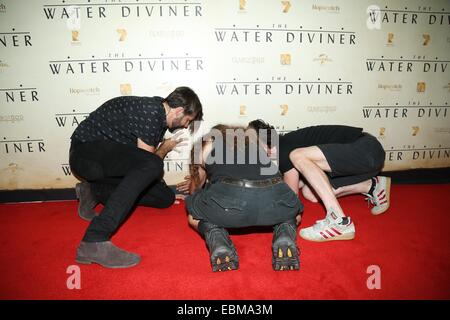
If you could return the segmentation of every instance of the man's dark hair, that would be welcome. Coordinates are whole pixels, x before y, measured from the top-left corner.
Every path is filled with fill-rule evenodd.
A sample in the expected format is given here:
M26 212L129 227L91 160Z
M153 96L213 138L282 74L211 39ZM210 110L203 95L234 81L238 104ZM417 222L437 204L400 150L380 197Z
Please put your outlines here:
M278 134L277 133L274 127L268 123L260 119L259 119L249 122L248 127L255 129L258 137L262 143L266 144L269 148L272 148L272 132L276 134ZM265 134L261 136L259 134L262 129L266 130L266 134Z
M202 105L197 95L193 90L188 87L178 87L163 100L165 102L172 108L183 107L185 115L195 115L194 121L199 121L203 120Z

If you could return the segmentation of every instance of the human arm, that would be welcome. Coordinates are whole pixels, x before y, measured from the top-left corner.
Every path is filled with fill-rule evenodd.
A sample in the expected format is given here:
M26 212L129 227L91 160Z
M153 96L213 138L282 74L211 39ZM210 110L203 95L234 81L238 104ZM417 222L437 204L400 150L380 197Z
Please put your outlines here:
M197 175L190 179L189 192L191 194L198 189L202 188L206 182L207 178L206 169L205 171L204 167L199 166L197 171Z
M185 142L186 138L179 138L183 133L181 130L174 135L170 138L166 139L160 144L155 153L157 155L162 159L164 159L168 153L172 151L175 147L184 146L188 144Z
M151 145L149 145L144 142L139 138L137 138L137 147L146 151L153 153L155 153L155 147Z
M192 194L198 189L202 188L206 182L207 177L206 172L203 167L198 167L194 178L190 175L185 176L183 181L177 184L176 187L177 191L178 191L184 194Z
M167 154L168 153L173 150L176 146L181 146L186 144L182 143L185 139L177 139L177 135L168 139L166 139L161 143L157 149L153 146L146 143L142 140L139 138L137 138L137 147L144 150L149 152L154 153L160 157L162 159L164 159Z
M300 182L299 176L299 172L294 168L291 169L283 174L283 179L285 183L289 186L294 193L298 196L299 188L299 180Z
M192 194L196 190L203 187L206 182L207 178L207 173L205 167L205 160L212 149L212 145L211 141L204 141L194 146L193 147L191 158L192 162L189 167L190 174L183 179L185 180L177 184L177 190L183 193L188 194ZM201 149L197 148L201 145ZM200 156L198 158L196 154Z

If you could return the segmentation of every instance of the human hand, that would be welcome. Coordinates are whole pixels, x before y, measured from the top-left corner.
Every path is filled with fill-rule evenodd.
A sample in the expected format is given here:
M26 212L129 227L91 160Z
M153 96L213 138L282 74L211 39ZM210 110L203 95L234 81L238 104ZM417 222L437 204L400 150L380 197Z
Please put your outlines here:
M187 195L181 194L176 194L175 197L176 200L185 200L186 196ZM176 201L177 204L179 204L179 201Z
M181 130L176 132L173 136L169 138L164 140L159 147L159 149L164 149L167 153L171 151L175 151L179 152L179 150L176 150L175 147L187 146L187 138L182 138L180 137L184 132Z
M184 181L181 182L176 185L176 190L180 192L185 194L189 194L191 181L191 177L192 176L188 175L184 177Z

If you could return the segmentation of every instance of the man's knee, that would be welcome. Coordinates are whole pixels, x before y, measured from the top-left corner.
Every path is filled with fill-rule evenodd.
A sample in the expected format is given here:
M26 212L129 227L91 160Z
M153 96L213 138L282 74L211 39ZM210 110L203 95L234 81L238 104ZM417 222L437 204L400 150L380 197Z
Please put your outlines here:
M306 148L296 148L298 149L294 149L289 155L289 158L293 165L301 168L306 162L310 160L307 153Z
M171 189L167 187L167 191L165 192L164 196L161 200L160 204L160 208L167 208L171 206L175 201L175 194Z

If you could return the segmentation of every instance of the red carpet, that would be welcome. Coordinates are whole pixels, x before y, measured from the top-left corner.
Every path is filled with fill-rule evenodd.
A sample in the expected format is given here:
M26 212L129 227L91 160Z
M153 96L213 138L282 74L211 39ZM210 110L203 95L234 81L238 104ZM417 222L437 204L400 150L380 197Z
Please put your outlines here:
M299 239L301 251L301 270L297 272L274 272L271 267L271 232L263 232L231 235L240 256L240 270L214 274L210 268L207 250L202 239L187 226L183 203L166 210L138 208L113 240L119 246L141 254L142 264L130 269L110 270L97 265L81 265L81 290L67 290L67 267L74 264L75 250L88 224L77 217L75 201L25 204L0 204L0 299L276 299L450 299L450 208L449 203L450 189L448 185L394 185L392 189L392 205L388 212L380 216L372 216L362 196L353 196L342 199L342 207L354 219L357 230L356 240L315 244ZM302 226L309 226L317 219L324 218L322 206L306 202ZM366 285L368 277L367 268L375 264L381 268L381 289L369 290Z

